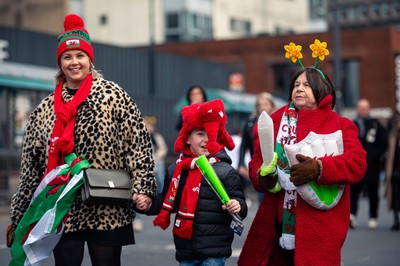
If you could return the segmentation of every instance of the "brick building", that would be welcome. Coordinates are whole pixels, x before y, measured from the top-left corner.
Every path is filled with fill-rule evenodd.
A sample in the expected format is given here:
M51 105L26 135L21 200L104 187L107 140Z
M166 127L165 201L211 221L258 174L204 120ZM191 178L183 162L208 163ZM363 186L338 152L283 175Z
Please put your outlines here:
M321 68L327 71L332 81L334 81L334 62L335 52L333 48L333 35L330 31L326 33L308 34L277 36L267 36L237 40L195 42L191 43L176 43L157 46L158 51L173 53L205 59L226 64L231 67L232 72L242 72L244 79L246 92L255 93L265 90L283 98L287 98L288 85L292 72L297 70L297 66L285 58L283 46L291 42L303 45L303 65L311 65L315 62L308 47L316 38L327 42L330 54L321 64ZM342 78L340 84L337 88L342 92L342 98L344 109L353 109L358 98L364 97L369 99L373 108L386 108L394 112L400 97L400 30L391 26L384 28L342 30L341 35L341 62Z

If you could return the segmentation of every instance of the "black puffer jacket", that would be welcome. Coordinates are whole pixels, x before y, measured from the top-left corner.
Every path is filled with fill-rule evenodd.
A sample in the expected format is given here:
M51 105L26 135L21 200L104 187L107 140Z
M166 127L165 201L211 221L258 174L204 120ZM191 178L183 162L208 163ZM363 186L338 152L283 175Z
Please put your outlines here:
M231 245L234 237L234 233L230 228L232 217L227 211L222 210L221 202L203 176L201 184L198 201L193 226L193 234L191 240L182 239L174 235L174 240L176 251L176 261L199 259L210 257L230 257L232 252ZM247 207L241 185L240 177L237 172L231 165L231 159L223 149L215 156L222 160L212 166L222 182L230 198L239 201L241 208L240 216L244 219L247 215ZM168 174L165 178L163 192L157 195L153 202L151 209L146 214L151 215L155 215L159 213L165 196L168 190L170 181L174 171L176 164L172 163L168 169ZM178 212L183 187L186 182L188 172L186 171L181 174L181 179L179 185L177 194L174 205L174 213ZM174 225L172 220L170 227Z

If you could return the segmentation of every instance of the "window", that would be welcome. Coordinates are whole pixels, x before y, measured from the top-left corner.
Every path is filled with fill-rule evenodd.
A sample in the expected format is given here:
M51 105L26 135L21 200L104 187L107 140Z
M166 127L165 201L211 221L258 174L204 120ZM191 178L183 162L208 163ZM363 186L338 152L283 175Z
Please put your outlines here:
M380 5L376 3L374 4L372 4L371 7L372 13L375 17L379 17L380 13Z
M290 82L295 73L299 70L299 67L293 64L277 64L272 67L273 68L274 76L274 87L275 89L273 93L275 97L276 96L285 100L289 98L289 90Z
M192 14L193 20L193 28L201 28L201 16L197 14Z
M309 4L310 16L311 19L325 18L326 16L326 5L325 0L310 0Z
M395 10L396 15L400 14L400 3L393 3L392 5L394 12Z
M177 13L170 13L172 14L167 14L167 28L178 28L179 26L179 17Z
M18 178L18 174L20 167L21 149L27 121L30 114L43 98L48 95L47 91L24 90L19 88L12 88L0 86L0 177L0 190L9 190L12 185L9 180Z
M166 41L169 42L179 42L181 39L179 34L170 34L168 35L167 36Z
M250 21L234 19L235 18L231 18L230 21L230 30L233 32L240 32L245 34L246 35L250 35L251 33L251 23Z
M0 87L0 149L8 149L13 150L22 148L22 142L27 121L30 114L43 98L48 95L48 92L42 91L25 90L12 88Z
M244 32L247 34L245 35L250 35L251 33L251 23L247 21L245 21L244 24Z
M382 3L381 8L381 12L384 17L386 17L390 16L390 9L389 4L385 3Z
M343 74L342 72L343 79L343 83L342 81L343 87L341 88L335 88L337 89L341 89L342 93L342 102L345 107L355 107L356 105L357 99L359 99L360 85L359 86L360 68L360 62L355 60L345 60L342 63Z
M99 21L100 19L100 25L106 25L108 21L108 17L107 16L103 14L102 16L101 14Z
M363 4L357 7L357 13L359 18L362 19L366 19L368 15L368 6L364 4Z
M10 104L10 95L7 91L2 88L0 88L0 149L8 148L9 142L10 144L10 129L9 122L11 121L10 116L10 109L11 111Z
M30 103L31 103L31 98L30 100L29 94L21 92L21 93L16 94L15 100L15 104L14 127L14 143L15 147L20 148L22 147L24 132L27 122L29 116L33 108Z
M210 15L206 14L186 11L182 11L181 13L170 13L166 15L167 20L166 39L167 42L171 42L188 41L209 39L212 38L212 30L211 19Z
M210 31L211 33L212 29L212 21L211 17L207 16L205 16L204 19L204 27Z

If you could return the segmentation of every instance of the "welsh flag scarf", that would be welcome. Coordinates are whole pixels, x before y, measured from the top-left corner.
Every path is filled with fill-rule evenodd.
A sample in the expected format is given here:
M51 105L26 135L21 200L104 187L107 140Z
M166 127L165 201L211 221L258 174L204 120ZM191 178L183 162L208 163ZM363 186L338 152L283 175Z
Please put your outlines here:
M192 235L192 228L200 189L202 174L195 162L195 155L189 150L185 148L185 153L189 154L193 157L186 158L181 154L178 160L166 195L160 212L153 222L154 226L158 226L165 230L170 225L170 216L173 210L177 191L179 186L180 179L182 171L189 171L185 186L184 186L182 194L178 213L177 214L173 230L173 234L184 239L191 239ZM215 158L211 161L209 157L210 163L215 163L221 159Z
M64 156L70 154L74 149L74 131L75 119L79 105L85 100L91 91L92 81L92 74L88 74L84 81L82 83L71 101L64 103L62 96L62 91L64 80L63 79L56 85L54 95L54 109L56 116L56 121L52 133L47 165L46 174L56 167L64 163Z
M279 241L282 248L289 250L293 250L295 246L295 235L296 211L296 204L297 192L296 188L290 180L289 162L284 152L283 146L296 143L297 129L297 113L293 103L290 103L287 109L285 110L281 120L276 141L276 151L278 155L278 161L279 181L285 192L283 208L283 218L282 235Z
M13 243L11 247L11 253L12 257L9 266L25 265L42 265L51 254L54 248L57 244L62 234L64 226L63 222L83 182L83 169L89 168L89 163L81 157L78 157L73 153L65 157L66 164L57 167L51 171L44 177L34 193L31 203L15 230Z

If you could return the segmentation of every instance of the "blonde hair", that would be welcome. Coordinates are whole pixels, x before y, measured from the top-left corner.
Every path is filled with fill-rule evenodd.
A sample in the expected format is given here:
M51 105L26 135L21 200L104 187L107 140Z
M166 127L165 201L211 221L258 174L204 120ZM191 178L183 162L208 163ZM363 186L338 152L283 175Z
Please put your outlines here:
M102 72L101 74L100 71L95 69L94 65L91 61L89 70L93 77L93 79L102 78L103 78ZM60 68L56 74L55 77L55 84L58 84L65 75Z
M145 116L144 118L145 122L154 126L157 122L157 118L154 116Z
M258 107L260 103L261 102L266 100L270 102L272 110L271 111L271 112L275 111L276 107L275 100L274 102L274 98L271 93L266 92L262 92L257 95L257 99L255 103L255 113L256 115L258 111Z

